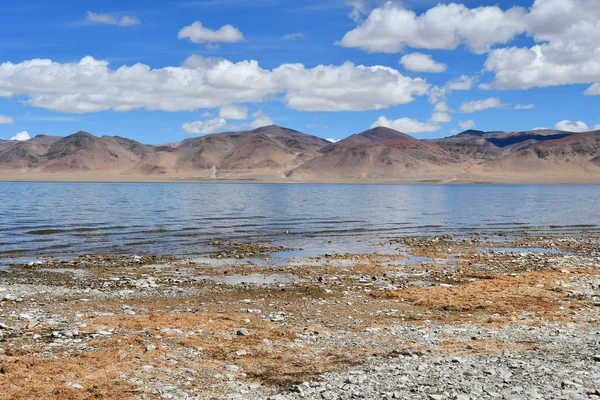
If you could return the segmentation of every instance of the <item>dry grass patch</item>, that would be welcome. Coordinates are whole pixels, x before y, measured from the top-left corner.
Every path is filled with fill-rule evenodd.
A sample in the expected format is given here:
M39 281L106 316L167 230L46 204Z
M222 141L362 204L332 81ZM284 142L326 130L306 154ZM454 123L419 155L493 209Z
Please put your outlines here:
M78 354L60 355L65 358L49 359L43 359L36 357L19 358L8 356L0 357L1 370L0 381L0 399L35 399L39 400L52 399L77 400L88 399L98 399L117 400L134 398L135 386L122 380L121 375L131 370L130 362L123 360L120 351L114 348L104 351L93 352ZM68 386L76 383L84 388L75 388Z
M472 355L499 355L505 352L528 351L538 349L538 344L528 342L518 343L514 343L489 339L483 340L473 340L469 341L465 340L443 340L440 345L442 353L447 354Z
M545 271L527 272L515 277L511 276L499 276L492 279L469 282L450 287L439 286L429 287L411 287L403 290L384 292L376 292L372 295L379 298L393 298L406 300L418 307L434 311L454 313L487 314L511 315L527 311L549 316L557 315L562 302L566 299L566 290L559 282L568 282L573 274L564 274L557 270ZM597 274L597 271L584 270L586 271L575 271L576 274ZM573 303L577 303L577 299L569 298Z

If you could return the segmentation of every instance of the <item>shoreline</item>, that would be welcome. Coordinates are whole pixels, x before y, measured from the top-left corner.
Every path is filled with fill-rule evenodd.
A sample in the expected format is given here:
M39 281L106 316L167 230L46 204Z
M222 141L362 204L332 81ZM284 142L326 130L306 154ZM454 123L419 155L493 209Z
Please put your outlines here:
M522 236L517 233L499 241L477 236L458 237L446 236L401 237L383 241L377 253L325 254L270 264L246 259L250 256L265 259L282 248L246 243L214 242L220 248L195 261L187 257L119 255L84 255L66 260L52 260L11 266L0 272L3 323L0 333L0 362L3 366L0 388L9 396L24 398L56 396L72 399L96 397L134 399L175 398L313 399L388 398L443 399L481 398L497 392L503 397L542 398L569 396L600 396L598 333L600 328L597 311L600 300L600 237L596 235Z
M525 179L501 180L438 180L399 180L395 181L385 180L380 181L376 180L364 181L359 180L303 181L251 178L245 179L225 179L191 178L187 179L171 178L162 179L142 178L138 177L129 179L113 178L87 178L75 177L70 180L68 176L55 179L47 179L43 177L35 177L23 179L22 177L4 177L0 175L0 183L82 183L152 183L221 184L266 184L299 185L425 185L507 185L600 185L600 177L587 180L529 180Z

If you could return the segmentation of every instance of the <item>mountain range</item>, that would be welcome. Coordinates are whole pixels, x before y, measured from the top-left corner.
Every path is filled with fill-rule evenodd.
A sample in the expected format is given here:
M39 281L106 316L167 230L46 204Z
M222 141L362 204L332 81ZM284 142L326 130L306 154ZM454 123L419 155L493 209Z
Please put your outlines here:
M372 182L559 183L600 183L600 131L576 133L553 130L538 130L519 132L488 132L469 130L447 138L431 140L420 140L389 128L377 127L333 143L315 136L274 125L248 131L220 133L187 139L180 142L162 145L148 145L129 139L116 136L98 137L86 132L80 132L64 137L40 135L26 141L0 141L0 180L131 181L212 181L216 180L278 182Z

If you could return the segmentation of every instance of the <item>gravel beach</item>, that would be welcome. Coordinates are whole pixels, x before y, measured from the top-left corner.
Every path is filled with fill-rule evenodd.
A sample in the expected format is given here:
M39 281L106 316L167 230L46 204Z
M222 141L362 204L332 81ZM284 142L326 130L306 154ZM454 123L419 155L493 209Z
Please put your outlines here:
M298 255L281 262L270 262L272 255L285 249L264 243L214 242L215 252L190 259L165 255L84 255L69 259L43 258L23 262L5 261L0 270L0 398L9 399L423 399L600 399L600 237L581 236L476 236L402 237L382 242L380 252L367 254L325 254L315 257Z

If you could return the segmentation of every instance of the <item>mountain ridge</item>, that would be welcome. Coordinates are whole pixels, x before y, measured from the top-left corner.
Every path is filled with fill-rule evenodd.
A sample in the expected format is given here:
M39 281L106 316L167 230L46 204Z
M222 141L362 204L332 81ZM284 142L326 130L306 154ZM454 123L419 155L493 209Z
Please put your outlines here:
M120 181L205 181L320 182L521 182L600 183L600 131L577 133L554 130L536 130L517 132L467 130L456 135L439 139L418 139L390 128L376 127L333 143L319 137L276 125L251 130L219 133L191 138L172 144L150 145L120 136L98 136L82 131L63 137L42 135L20 142L0 140L0 180L45 180Z

